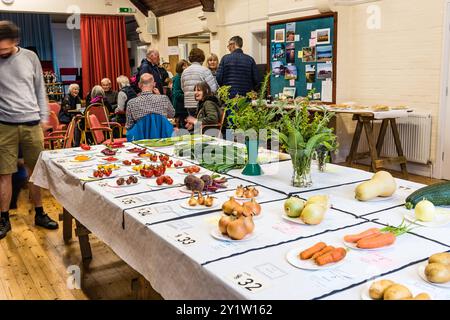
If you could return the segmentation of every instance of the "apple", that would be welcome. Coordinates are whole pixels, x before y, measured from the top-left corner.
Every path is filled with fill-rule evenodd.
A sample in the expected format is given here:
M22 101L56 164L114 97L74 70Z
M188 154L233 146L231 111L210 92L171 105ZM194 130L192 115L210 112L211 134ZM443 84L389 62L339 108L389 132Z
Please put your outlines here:
M285 201L284 206L284 210L287 216L292 218L296 218L300 217L301 214L305 204L305 201L297 197L291 197Z

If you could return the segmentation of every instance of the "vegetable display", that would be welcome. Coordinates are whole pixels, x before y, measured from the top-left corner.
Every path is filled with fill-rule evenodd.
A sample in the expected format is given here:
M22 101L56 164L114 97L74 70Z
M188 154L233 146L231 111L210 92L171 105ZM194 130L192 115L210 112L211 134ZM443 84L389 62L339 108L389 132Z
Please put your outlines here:
M363 182L356 187L355 192L355 198L360 201L366 201L374 199L378 197L388 197L392 196L395 192L397 188L395 180L389 172L384 171L380 171L375 173L371 180Z
M336 263L344 259L347 253L346 249L340 247L336 248L334 246L330 246L323 242L320 242L307 249L299 253L299 258L302 260L307 260L312 259L319 266L324 266L332 263Z
M320 224L323 220L327 211L330 207L329 199L327 195L317 195L309 198L306 202L299 198L294 196L286 200L284 204L284 209L285 213L288 217L301 219L305 224L314 225Z
M226 185L227 179L218 175L212 174L214 175L202 175L199 179L197 176L190 174L184 179L184 183L187 189L188 190L198 192L206 191L209 192L214 192L220 189L223 189L227 187Z
M261 212L261 206L253 197L250 201L242 203L237 202L234 197L230 197L230 199L223 203L222 208L224 214L228 215L239 216L243 215L244 216L258 216Z
M432 222L436 214L436 210L434 204L431 202L427 200L422 200L416 205L415 210L415 216L419 221L428 222Z
M401 284L398 284L390 280L382 279L383 280L374 281L371 285L369 289L369 295L371 299L378 300L429 300L432 298L426 293L419 293L414 297L412 293L409 288Z
M450 180L445 182L438 183L431 185L427 186L417 190L411 194L406 198L406 208L409 209L415 208L416 205L421 201L425 199L432 203L436 206L443 206L450 205Z
M435 283L442 284L450 282L450 252L445 252L436 254L430 256L428 260L428 264L425 269L425 275L429 282Z

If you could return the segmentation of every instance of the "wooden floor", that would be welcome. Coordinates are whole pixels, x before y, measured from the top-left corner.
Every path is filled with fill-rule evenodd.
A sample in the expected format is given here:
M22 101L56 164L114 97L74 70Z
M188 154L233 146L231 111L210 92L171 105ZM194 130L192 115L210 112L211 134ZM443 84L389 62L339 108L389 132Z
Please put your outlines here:
M34 226L34 213L30 212L31 206L28 201L28 190L22 190L19 201L19 209L11 211L12 230L5 239L0 240L0 299L131 299L136 298L131 289L131 281L139 276L136 272L125 263L104 244L92 235L90 235L93 254L93 259L88 270L84 274L84 290L70 290L66 284L68 276L67 268L72 265L81 265L81 259L78 243L76 237L66 246L62 239L61 228L56 231L51 231L40 228ZM44 207L51 217L56 220L62 208L48 192L44 192ZM410 180L426 184L438 182L437 180L411 175ZM364 169L369 167L357 166Z

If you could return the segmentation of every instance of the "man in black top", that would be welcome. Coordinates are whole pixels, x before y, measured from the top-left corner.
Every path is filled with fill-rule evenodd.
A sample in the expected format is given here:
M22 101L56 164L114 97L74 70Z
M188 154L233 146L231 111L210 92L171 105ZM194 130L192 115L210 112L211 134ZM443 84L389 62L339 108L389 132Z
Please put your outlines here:
M141 75L146 73L150 73L153 77L155 82L156 87L162 95L164 91L164 87L165 77L167 77L167 73L163 73L159 67L160 61L160 56L158 50L153 49L149 49L147 52L146 58L142 60L140 67L138 68L138 72L136 81L139 83Z
M231 86L230 93L231 97L233 97L237 94L244 96L249 92L256 89L260 81L257 67L255 61L251 56L244 54L242 49L243 43L242 37L234 36L229 41L228 47L230 54L225 55L222 59L218 68L216 76L217 81L220 86L228 85Z

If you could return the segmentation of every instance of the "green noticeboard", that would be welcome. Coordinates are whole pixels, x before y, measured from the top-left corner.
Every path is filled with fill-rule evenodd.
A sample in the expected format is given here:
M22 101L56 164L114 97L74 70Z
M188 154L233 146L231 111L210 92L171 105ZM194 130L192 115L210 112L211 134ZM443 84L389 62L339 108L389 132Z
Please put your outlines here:
M268 69L271 73L270 82L270 92L273 97L283 93L291 95L306 97L311 89L315 89L316 95L313 100L319 100L328 103L335 103L336 97L336 58L337 13L330 13L313 16L281 21L271 22L267 24L268 38L268 58L269 64Z

